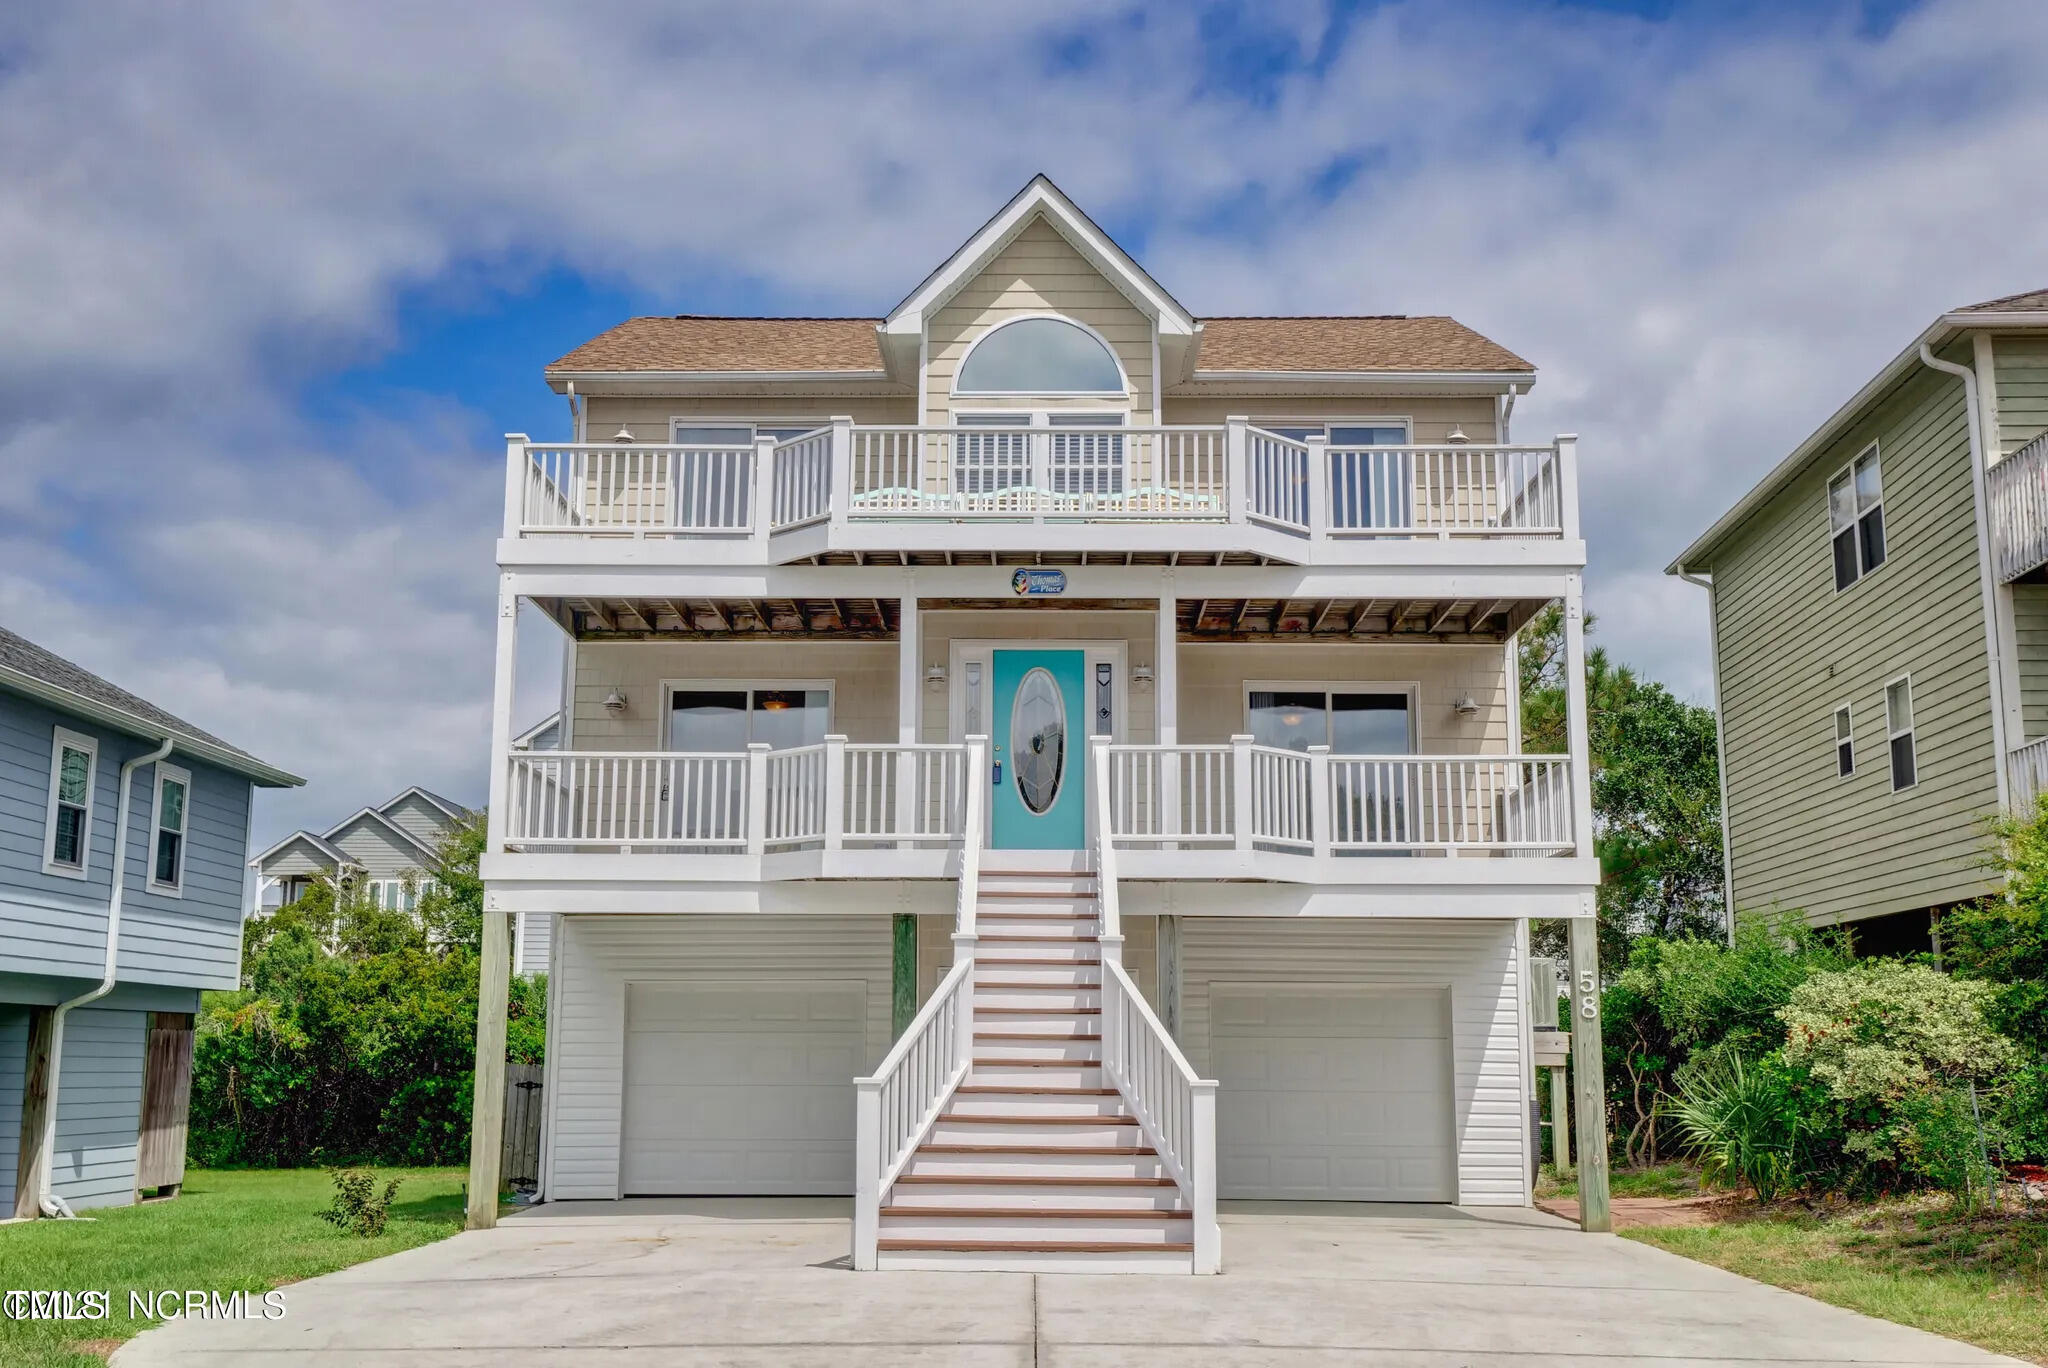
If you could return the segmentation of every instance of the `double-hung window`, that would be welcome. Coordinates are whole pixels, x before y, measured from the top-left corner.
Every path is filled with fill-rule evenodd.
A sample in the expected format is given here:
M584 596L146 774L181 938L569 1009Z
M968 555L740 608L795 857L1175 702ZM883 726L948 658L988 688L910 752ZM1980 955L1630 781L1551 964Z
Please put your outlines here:
M1828 483L1828 503L1836 590L1846 589L1882 565L1887 556L1878 447L1874 444Z
M1897 792L1913 786L1917 781L1917 767L1910 676L1903 676L1886 684L1885 703L1892 791Z
M1414 481L1413 456L1402 448L1410 442L1407 426L1393 423L1335 422L1327 424L1257 424L1278 435L1302 442L1312 436L1324 438L1327 444L1327 516L1332 530L1404 528L1413 525Z
M190 772L159 761L155 767L154 817L150 850L150 890L162 894L181 897L187 852L187 838L189 822Z
M85 878L90 857L90 835L97 760L97 740L59 727L54 734L44 857L44 871L72 878Z
M1850 777L1854 772L1853 724L1851 708L1847 703L1835 708L1833 718L1835 751L1838 777Z

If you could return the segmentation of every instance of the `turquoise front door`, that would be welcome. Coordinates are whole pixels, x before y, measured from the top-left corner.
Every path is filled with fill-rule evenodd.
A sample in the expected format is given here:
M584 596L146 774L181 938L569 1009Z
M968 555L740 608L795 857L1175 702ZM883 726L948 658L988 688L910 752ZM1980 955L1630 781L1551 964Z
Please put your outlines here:
M1010 849L1082 849L1086 844L1086 759L1085 656L1082 650L997 650L993 651L991 745L993 796L990 845Z

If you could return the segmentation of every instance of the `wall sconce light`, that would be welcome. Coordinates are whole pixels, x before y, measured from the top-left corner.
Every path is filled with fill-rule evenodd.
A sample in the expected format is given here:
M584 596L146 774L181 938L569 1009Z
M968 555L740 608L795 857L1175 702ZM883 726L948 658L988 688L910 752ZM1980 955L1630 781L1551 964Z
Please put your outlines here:
M623 426L614 436L613 441L620 444L631 444L635 440L631 430Z
M1469 718L1477 716L1481 711L1481 704L1469 694L1457 696L1452 705L1453 711L1462 718Z
M614 686L602 701L602 705L606 711L616 717L623 715L627 707L627 698L619 688Z
M1471 439L1462 430L1460 426L1454 425L1445 438L1446 444L1464 444L1469 443Z
M1154 681L1154 669L1149 666L1141 665L1133 667L1130 673L1130 680L1133 686L1142 689L1149 689Z
M929 664L924 673L924 678L929 691L938 692L942 690L948 677L945 665L938 663Z

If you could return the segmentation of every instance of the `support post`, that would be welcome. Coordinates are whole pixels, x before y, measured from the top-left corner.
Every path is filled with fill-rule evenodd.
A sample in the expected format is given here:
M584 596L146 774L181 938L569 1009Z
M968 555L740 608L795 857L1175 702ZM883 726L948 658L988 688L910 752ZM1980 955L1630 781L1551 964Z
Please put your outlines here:
M847 737L843 735L827 735L824 739L825 749L824 772L824 848L828 851L843 850L845 818L845 752Z
M1249 417L1242 415L1226 416L1225 456L1223 497L1226 505L1228 521L1234 524L1243 524L1251 495L1247 483Z
M1252 735L1236 734L1231 737L1232 830L1234 847L1241 859L1248 860L1252 849L1253 825Z
M1181 819L1179 796L1180 764L1173 749L1178 743L1177 601L1168 578L1167 591L1158 601L1155 624L1155 704L1156 744L1163 748L1160 759L1160 832L1169 834L1178 830ZM1162 849L1177 849L1178 843L1170 840L1162 842Z
M880 1190L881 1148L880 1079L856 1079L856 1187L853 1226L852 1261L856 1271L872 1271L877 1267Z
M506 434L507 458L504 505L501 536L508 541L515 541L521 536L529 461L527 450L528 438L524 433Z
M1178 1040L1180 1027L1181 963L1181 918L1174 914L1161 914L1157 919L1156 972L1156 995L1159 1018L1168 1035Z
M1547 1068L1550 1102L1553 1169L1559 1178L1569 1177L1573 1171L1567 1072L1564 1067Z
M1557 486L1559 502L1559 522L1562 538L1567 541L1575 541L1581 537L1576 446L1578 438L1576 434L1564 434L1557 437L1554 443L1554 455L1557 465Z
M505 1082L505 1050L508 1009L510 950L510 913L489 909L488 902L482 918L478 1010L472 1108L472 1130L465 1227L472 1230L491 1228L496 1224L501 1171Z
M892 1041L900 1039L917 1014L916 972L917 968L917 917L912 913L896 912L892 920Z
M769 544L773 525L774 505L776 439L769 436L758 436L755 443L750 514L750 537L762 564L770 563Z
M766 831L768 804L767 784L768 774L767 764L771 748L767 742L752 742L747 747L744 811L744 844L746 854L757 858L765 854Z
M837 544L843 540L842 534L851 508L853 488L853 420L851 416L835 415L830 418L831 431L830 448L830 543Z
M1307 537L1311 548L1310 561L1316 560L1316 549L1320 547L1327 536L1329 476L1326 434L1316 433L1306 437L1306 501Z
M54 1041L55 1007L30 1007L28 1035L22 1091L18 1157L13 1218L31 1221L39 1216L39 1181L47 1121L49 1070Z
M1314 857L1320 860L1330 858L1332 851L1332 808L1330 746L1325 744L1309 746L1310 780L1309 810L1311 846Z
M1597 920L1590 914L1569 919L1572 1018L1571 1029L1579 1177L1580 1225L1585 1232L1611 1232L1609 1181L1600 1006L1601 1002Z
M910 747L918 743L921 732L920 656L921 652L920 601L913 593L903 593L899 598L899 677L898 684L899 746ZM917 775L916 754L906 750L895 755L895 821L898 849L914 849Z
M1203 1079L1192 1085L1192 1171L1194 1191L1192 1195L1193 1256L1192 1271L1197 1274L1213 1274L1220 1271L1220 1232L1216 1217L1217 1187L1216 1156L1216 1081Z
M1584 634L1583 581L1579 574L1569 575L1563 606L1564 668L1567 693L1567 717L1574 852L1580 859L1594 859L1589 742L1588 696Z

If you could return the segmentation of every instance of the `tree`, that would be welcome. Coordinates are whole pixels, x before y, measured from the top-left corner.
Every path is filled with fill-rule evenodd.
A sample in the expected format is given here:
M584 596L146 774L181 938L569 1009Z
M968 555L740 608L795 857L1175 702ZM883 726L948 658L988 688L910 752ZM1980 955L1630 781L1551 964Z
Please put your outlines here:
M1661 684L1640 679L1630 667L1612 663L1603 647L1586 651L1588 734L1591 759L1595 849L1603 872L1598 906L1603 959L1616 970L1625 962L1630 941L1644 934L1679 936L1716 934L1725 923L1716 727L1713 710L1679 700ZM1522 629L1518 656L1524 751L1559 754L1568 748L1562 608L1552 604ZM1538 927L1537 944L1547 953L1563 953L1563 931L1554 925Z

